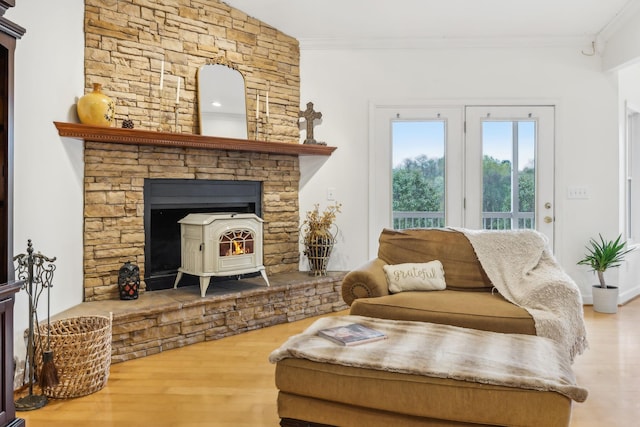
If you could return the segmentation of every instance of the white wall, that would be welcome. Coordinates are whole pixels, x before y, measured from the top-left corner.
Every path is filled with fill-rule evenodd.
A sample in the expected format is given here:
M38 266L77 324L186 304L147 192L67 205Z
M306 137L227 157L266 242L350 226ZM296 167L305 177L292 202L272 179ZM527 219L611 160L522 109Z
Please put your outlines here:
M15 56L15 158L14 254L25 253L28 239L32 239L35 251L57 259L51 298L52 313L56 313L82 302L82 288L83 142L59 137L53 121L77 121L75 110L76 98L84 93L84 0L65 0L64 7L49 0L16 1L16 6L6 13L7 18L27 29L24 37L18 41ZM25 352L22 334L28 326L28 300L25 291L17 293L15 311L15 355L24 360ZM40 320L46 318L46 297L42 297L38 310Z
M579 285L584 295L589 295L594 277L583 268L576 265L589 238L598 234L612 235L618 231L618 161L617 89L615 77L601 72L601 57L580 54L583 47L531 48L515 46L511 48L442 48L406 50L336 49L301 49L301 104L311 101L323 115L322 123L315 128L315 138L338 148L320 169L320 160L303 158L300 198L301 212L310 209L315 202L325 206L327 187L336 187L336 200L343 203L343 212L338 217L338 225L341 230L340 240L330 261L329 269L350 270L369 259L367 236L368 218L369 103L410 102L449 99L490 103L494 100L557 100L556 163L556 235L555 250L557 258ZM591 197L586 200L566 199L567 186L587 186Z

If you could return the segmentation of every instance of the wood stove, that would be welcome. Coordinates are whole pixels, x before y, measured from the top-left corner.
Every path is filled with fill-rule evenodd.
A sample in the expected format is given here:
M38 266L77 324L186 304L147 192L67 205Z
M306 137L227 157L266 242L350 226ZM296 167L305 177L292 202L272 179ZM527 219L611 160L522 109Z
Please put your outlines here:
M174 285L175 289L184 273L199 277L201 297L205 296L212 276L233 276L259 272L268 286L270 286L263 263L263 220L255 214L239 213L191 213L179 221L181 232L181 266L178 271Z
M257 181L240 181L181 179L166 179L154 178L144 180L144 221L145 243L144 283L147 291L153 291L173 288L178 270L181 265L181 233L179 221L192 213L250 213L262 217L261 207L262 203L262 183ZM197 277L183 278L181 283L197 284Z

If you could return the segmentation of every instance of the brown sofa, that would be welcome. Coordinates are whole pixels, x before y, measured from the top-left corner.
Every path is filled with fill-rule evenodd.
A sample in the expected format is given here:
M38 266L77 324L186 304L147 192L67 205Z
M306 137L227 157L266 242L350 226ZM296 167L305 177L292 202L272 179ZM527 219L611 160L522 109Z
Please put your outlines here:
M449 229L415 229L399 231L386 229L380 234L378 257L346 275L342 284L342 295L345 302L351 306L349 314L389 319L421 321L506 333L536 334L534 320L526 310L511 303L495 292L470 243L463 233ZM438 259L444 266L446 289L431 292L413 291L390 294L383 268L384 264L421 263Z
M566 427L570 423L572 400L558 393L497 386L487 384L382 371L290 358L277 362L275 379L278 390L278 410L282 426L292 427L353 426L381 427L392 426L527 426ZM346 275L342 285L343 299L351 305L350 314L396 320L424 321L497 332L536 335L534 321L527 311L509 302L495 292L470 243L463 233L447 229L417 229L401 231L384 230L380 236L378 257ZM383 266L387 264L423 263L438 259L443 265L446 289L434 291L406 291L393 294L389 292Z

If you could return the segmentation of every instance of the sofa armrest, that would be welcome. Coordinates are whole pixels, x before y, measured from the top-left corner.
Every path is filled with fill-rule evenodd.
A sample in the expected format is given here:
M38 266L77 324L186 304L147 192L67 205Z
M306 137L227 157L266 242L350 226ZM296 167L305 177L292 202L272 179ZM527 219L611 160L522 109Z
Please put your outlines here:
M349 305L357 298L377 297L389 294L386 277L382 267L388 263L378 258L376 258L348 273L344 278L342 282L342 296L344 301Z

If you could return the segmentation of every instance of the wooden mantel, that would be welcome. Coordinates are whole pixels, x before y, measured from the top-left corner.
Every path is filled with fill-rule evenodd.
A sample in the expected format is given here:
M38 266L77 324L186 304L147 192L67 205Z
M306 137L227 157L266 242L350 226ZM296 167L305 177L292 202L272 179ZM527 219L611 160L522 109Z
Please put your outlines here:
M74 123L54 122L60 136L80 139L84 141L103 142L119 144L180 147L241 151L304 156L305 155L315 155L330 156L336 147L320 145L260 141L198 135L183 133L176 133L109 127L101 127Z

